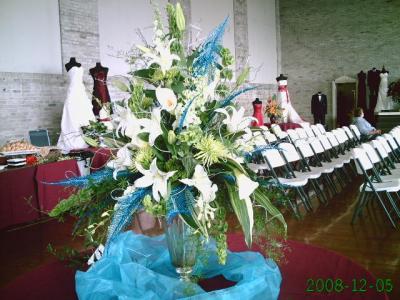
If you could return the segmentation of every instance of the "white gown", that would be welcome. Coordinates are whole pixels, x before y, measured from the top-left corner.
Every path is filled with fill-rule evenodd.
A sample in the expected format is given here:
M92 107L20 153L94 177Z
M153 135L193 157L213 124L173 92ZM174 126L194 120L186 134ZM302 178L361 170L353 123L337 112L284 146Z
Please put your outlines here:
M380 82L377 103L374 110L375 113L379 113L381 111L387 109L391 109L388 107L389 105L390 100L387 96L388 88L388 73L381 73L380 76Z
M278 92L277 96L278 102L281 107L283 111L283 116L282 116L284 124L285 123L297 123L299 124L304 122L292 105L290 99L289 93L287 89L287 80L279 80L278 83Z
M85 87L83 83L83 68L81 67L73 66L68 73L70 83L63 109L63 113L61 123L61 132L57 146L63 153L67 153L71 150L89 147L82 138L82 132L81 127L89 125L90 120L95 121L96 119L92 110L92 104L86 93Z

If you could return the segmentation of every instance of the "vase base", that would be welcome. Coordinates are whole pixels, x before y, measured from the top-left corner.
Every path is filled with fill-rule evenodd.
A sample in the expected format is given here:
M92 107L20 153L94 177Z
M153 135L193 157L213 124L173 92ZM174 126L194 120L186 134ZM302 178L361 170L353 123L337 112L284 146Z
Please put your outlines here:
M183 281L190 282L191 280L192 267L178 267L177 266L176 271L179 275L181 281Z

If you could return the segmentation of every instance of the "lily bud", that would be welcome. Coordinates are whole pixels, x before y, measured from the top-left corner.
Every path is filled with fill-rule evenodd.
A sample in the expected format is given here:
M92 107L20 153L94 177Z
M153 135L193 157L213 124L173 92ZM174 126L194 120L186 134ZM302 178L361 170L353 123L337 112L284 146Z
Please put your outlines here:
M168 143L170 144L174 144L176 140L176 136L173 130L170 130L168 133Z
M185 19L183 11L181 6L180 3L177 3L176 6L176 13L175 15L177 27L180 31L184 31L185 29Z

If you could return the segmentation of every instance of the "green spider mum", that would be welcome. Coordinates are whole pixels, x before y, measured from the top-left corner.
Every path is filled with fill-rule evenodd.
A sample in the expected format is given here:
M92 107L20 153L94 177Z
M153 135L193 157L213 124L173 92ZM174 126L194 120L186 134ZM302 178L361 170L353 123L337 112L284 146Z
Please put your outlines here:
M208 166L219 161L223 158L230 156L228 151L223 143L217 140L211 135L208 135L201 138L200 141L195 144L195 146L199 151L194 157L197 159L202 161L203 165Z

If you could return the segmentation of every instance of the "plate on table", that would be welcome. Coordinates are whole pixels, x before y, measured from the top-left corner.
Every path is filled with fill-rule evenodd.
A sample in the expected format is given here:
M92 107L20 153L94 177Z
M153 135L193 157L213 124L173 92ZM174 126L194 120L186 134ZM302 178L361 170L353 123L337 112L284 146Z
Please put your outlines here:
M26 161L18 163L10 163L6 166L11 167L17 167L26 165Z
M18 151L14 151L4 152L0 152L1 155L8 156L20 155L35 154L39 152L39 150L22 150Z
M5 169L7 166L8 165L0 165L0 171Z
M26 158L13 158L11 159L7 159L7 163L10 164L10 163L12 164L17 163L26 162Z

